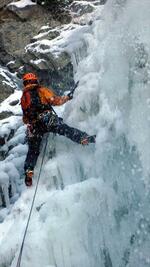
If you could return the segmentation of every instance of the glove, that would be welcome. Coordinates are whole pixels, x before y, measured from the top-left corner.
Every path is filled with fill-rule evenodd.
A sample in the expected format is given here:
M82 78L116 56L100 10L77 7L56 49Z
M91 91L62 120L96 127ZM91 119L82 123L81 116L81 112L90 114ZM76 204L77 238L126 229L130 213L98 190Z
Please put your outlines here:
M70 98L69 99L70 101L73 97L74 92L77 87L79 83L79 81L77 81L76 84L75 84L73 89L71 90L73 91L69 91L71 92L66 95Z
M73 99L73 92L71 90L71 92L66 95L69 97L69 100Z

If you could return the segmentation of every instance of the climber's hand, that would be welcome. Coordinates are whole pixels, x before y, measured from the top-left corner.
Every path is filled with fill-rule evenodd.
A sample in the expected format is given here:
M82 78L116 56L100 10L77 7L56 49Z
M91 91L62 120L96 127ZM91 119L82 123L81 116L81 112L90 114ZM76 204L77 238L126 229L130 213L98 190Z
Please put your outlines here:
M67 94L67 95L69 99L69 100L73 99L73 92L72 91Z

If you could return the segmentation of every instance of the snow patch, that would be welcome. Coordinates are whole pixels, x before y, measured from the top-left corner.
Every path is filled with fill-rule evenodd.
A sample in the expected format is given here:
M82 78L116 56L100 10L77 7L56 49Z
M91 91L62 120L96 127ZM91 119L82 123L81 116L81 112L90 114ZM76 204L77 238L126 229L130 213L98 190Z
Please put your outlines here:
M0 104L0 112L6 111L11 112L16 115L22 115L22 112L20 104L20 100L22 93L21 91L15 90L13 94L12 94ZM14 106L10 105L11 101L12 102L18 100L19 100L18 104ZM0 125L4 123L5 123L5 119L4 122L2 119L0 122Z
M31 1L32 0L21 0L19 1L10 3L10 4L7 5L10 6L14 6L21 9L22 8L24 8L28 6L32 6L36 5L36 3Z

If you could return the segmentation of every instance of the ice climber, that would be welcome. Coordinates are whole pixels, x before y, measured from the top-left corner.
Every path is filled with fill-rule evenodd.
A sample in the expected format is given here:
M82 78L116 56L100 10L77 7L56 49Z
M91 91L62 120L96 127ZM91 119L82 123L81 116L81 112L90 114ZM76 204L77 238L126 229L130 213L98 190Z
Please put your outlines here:
M95 136L89 136L87 133L71 127L64 123L62 118L58 117L54 111L52 106L62 105L73 98L72 92L65 96L59 96L55 94L52 90L47 88L40 85L38 81L38 77L33 73L28 73L23 76L23 82L24 88L23 93L21 99L21 105L23 112L23 121L27 126L27 131L28 151L24 166L25 176L25 182L26 186L31 186L34 172L34 168L39 154L40 148L40 144L44 133L49 132L65 136L69 138L73 141L80 144L85 145L89 143L95 143Z

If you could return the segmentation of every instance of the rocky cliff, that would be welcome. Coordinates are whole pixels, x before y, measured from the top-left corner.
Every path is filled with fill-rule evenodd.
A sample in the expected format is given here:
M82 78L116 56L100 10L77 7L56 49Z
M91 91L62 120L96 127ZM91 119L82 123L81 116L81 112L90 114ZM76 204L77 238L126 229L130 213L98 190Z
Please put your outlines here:
M71 18L68 12L62 14L61 19L60 17L54 18L54 14L46 9L39 5L32 5L21 8L14 5L7 5L11 1L3 1L3 5L1 2L0 11L0 64L2 68L9 71L18 75L25 71L35 70L34 66L30 62L32 55L26 57L25 50L26 45L32 42L33 36L39 34L40 30L43 25L49 25L50 28L54 28L60 26L64 23L70 23ZM12 93L14 89L10 85L5 83L4 78L3 72L0 72L0 100L1 102L8 96ZM54 33L50 38L57 37Z

